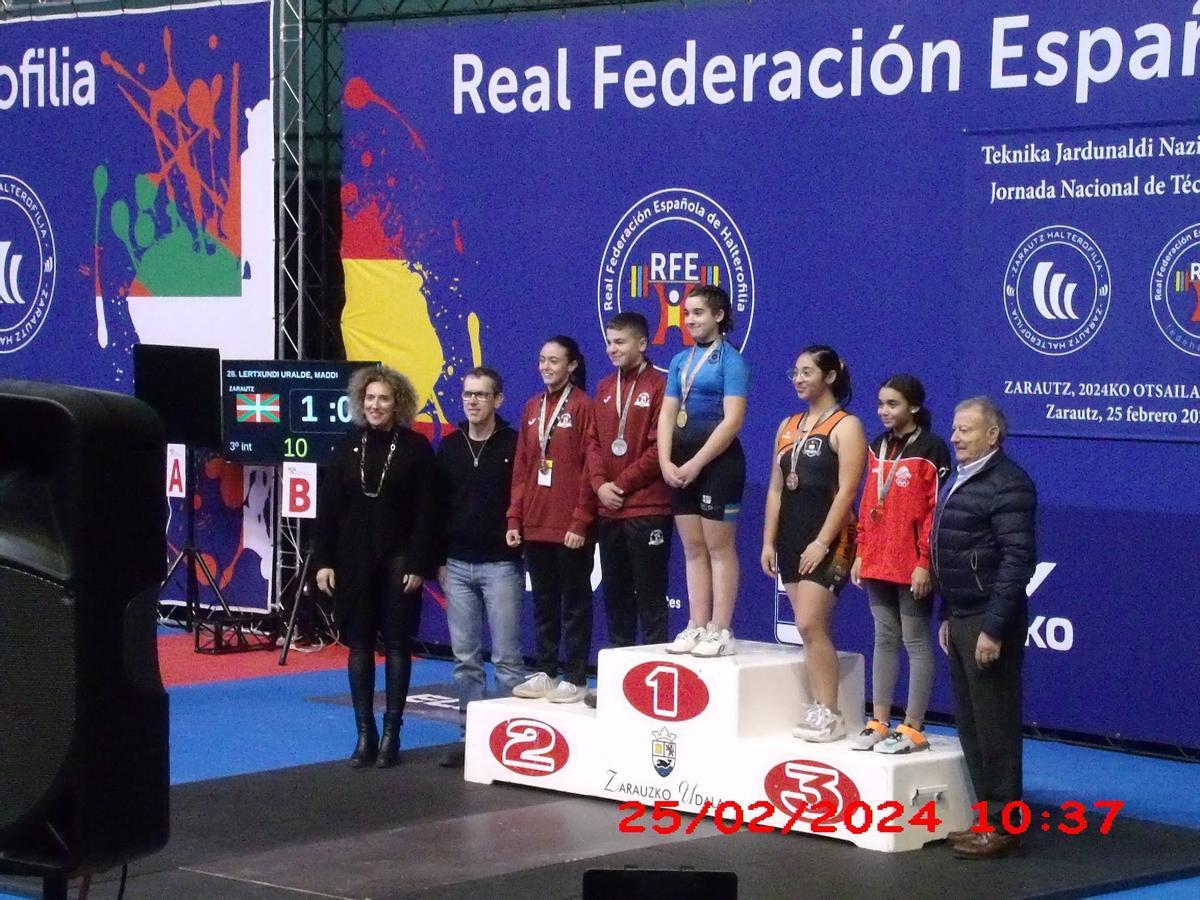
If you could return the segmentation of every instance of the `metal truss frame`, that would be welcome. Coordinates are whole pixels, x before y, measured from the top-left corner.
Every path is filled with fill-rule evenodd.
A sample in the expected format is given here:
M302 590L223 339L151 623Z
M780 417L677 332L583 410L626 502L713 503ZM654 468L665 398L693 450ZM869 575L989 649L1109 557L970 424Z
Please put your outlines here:
M634 5L655 0L362 0L275 0L277 21L274 91L277 116L277 354L280 359L340 359L345 357L339 326L344 300L344 284L340 258L342 125L340 103L344 78L344 36L346 28L361 24L531 12L564 11L574 8ZM275 503L276 579L278 598L301 588L298 574L304 570L305 526L280 516L281 503Z

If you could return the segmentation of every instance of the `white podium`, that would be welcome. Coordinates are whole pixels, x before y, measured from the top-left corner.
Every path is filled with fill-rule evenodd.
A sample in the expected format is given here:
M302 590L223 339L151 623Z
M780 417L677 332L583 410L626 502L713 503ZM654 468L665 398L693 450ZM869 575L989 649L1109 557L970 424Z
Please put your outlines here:
M470 703L467 714L465 779L478 783L510 782L570 793L644 803L649 811L637 824L652 827L651 808L656 801L676 801L685 826L695 813L715 814L719 805L726 822L739 816L780 830L791 821L791 833L817 833L853 842L860 847L888 852L910 850L971 825L972 794L958 740L931 736L929 751L899 756L851 750L847 741L809 743L791 736L809 696L802 649L740 640L736 655L711 659L666 654L663 645L602 650L599 655L598 708L509 698ZM863 727L864 661L860 654L840 653L839 703L850 736ZM923 807L942 821L934 827L909 822ZM625 814L614 813L614 829Z

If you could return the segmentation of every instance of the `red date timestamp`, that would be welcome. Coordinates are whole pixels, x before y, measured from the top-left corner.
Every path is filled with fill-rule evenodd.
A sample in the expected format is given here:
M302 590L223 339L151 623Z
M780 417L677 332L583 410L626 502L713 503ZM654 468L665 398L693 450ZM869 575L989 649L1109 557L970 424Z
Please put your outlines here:
M1023 801L1012 801L1003 805L998 817L994 816L995 804L991 805L993 815L989 817L989 802L983 801L973 804L972 808L976 815L975 822L969 830L976 833L989 833L997 830L994 823L998 820L1006 832L1013 834L1022 834L1031 829L1047 832L1054 830L1067 835L1079 835L1092 826L1094 820L1089 821L1087 804L1074 800L1068 800L1053 808L1034 811ZM1095 800L1091 805L1105 814L1098 825L1098 834L1108 836L1117 815L1124 805L1122 800Z
M648 826L639 821L650 811L652 824L648 828L659 834L670 835L682 829L687 836L693 834L703 818L711 812L718 832L729 835L745 827L749 832L790 834L799 822L812 834L835 834L840 826L852 834L861 835L873 829L880 833L902 833L906 827L925 828L932 835L942 823L932 800L904 819L909 807L897 801L886 801L874 807L859 800L839 809L840 804L821 802L810 805L802 800L794 811L780 810L769 801L759 800L744 807L739 803L727 800L714 804L707 800L695 814L678 810L678 801L657 801L649 808L638 800L621 803L617 809L629 813L617 824L620 833L644 833ZM790 815L785 824L777 828L765 823L777 814ZM691 817L685 826L685 817Z

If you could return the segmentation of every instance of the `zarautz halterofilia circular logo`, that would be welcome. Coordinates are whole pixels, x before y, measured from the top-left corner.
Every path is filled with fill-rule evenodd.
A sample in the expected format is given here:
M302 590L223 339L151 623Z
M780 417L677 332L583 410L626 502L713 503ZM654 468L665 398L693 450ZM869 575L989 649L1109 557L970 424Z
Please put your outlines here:
M1200 223L1189 226L1178 233L1165 245L1154 265L1151 276L1150 295L1152 313L1159 330L1176 348L1191 355L1200 356Z
M1094 240L1082 230L1066 225L1051 225L1037 230L1021 241L1007 265L1003 287L1003 296L1006 319L1016 335L1029 347L1044 355L1062 356L1079 350L1095 337L1105 320L1111 302L1111 275L1106 258Z
M45 208L37 194L23 181L11 175L0 174L0 353L11 353L22 349L32 341L45 321L54 293L56 263L54 237Z
M736 326L729 339L739 351L744 350L751 328L754 309L754 278L751 260L741 231L726 210L708 196L687 188L669 188L652 193L635 202L619 219L608 240L601 259L597 283L597 307L602 331L607 320L619 312L641 312L649 322L651 355L657 367L664 372L673 355L693 344L683 324L683 302L693 288L706 283L723 287L731 298ZM654 353L654 347L664 348L666 352Z

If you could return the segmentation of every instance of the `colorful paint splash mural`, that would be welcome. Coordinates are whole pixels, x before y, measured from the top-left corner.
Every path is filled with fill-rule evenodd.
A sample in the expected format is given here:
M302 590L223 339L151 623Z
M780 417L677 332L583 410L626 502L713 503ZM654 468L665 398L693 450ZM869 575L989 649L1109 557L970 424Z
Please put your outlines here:
M154 152L150 167L119 188L109 207L108 220L112 234L124 249L132 276L127 293L142 296L235 296L241 293L241 197L239 63L233 60L228 71L192 76L185 90L176 71L174 40L170 26L163 26L160 64L148 70L147 63L122 61L105 49L100 61L118 77L117 88L143 125L148 146ZM190 47L189 58L204 71L203 52ZM97 166L98 182L108 183L110 175L103 165ZM211 33L206 42L208 50L216 50L221 40ZM106 198L97 188L97 205L103 208Z
M275 342L273 132L266 47L261 60L248 55L244 24L222 23L224 12L205 23L196 16L159 22L140 45L124 41L105 42L98 54L102 94L111 104L110 125L123 144L118 154L110 141L96 145L92 170L93 242L90 265L79 267L94 292L97 345L113 348L122 363L134 342L218 347L228 358L260 358L273 355Z
M439 167L420 134L395 105L377 94L365 78L357 76L349 79L342 95L348 129L343 151L357 162L354 180L345 181L342 190L343 236L341 249L347 298L341 324L348 359L379 359L410 376L422 400L421 418L438 429L457 415L457 402L446 402L458 389L451 376L483 362L479 314L466 308L461 288L465 267L475 264L468 258L461 222L441 212L443 185Z

